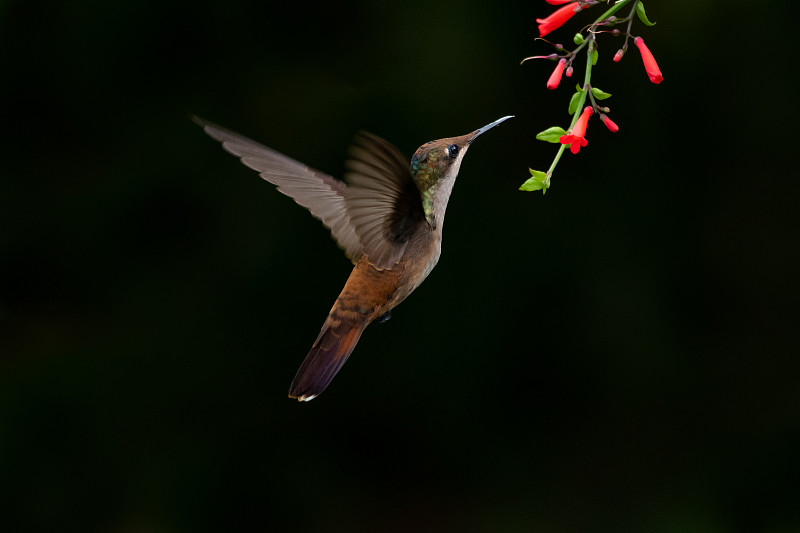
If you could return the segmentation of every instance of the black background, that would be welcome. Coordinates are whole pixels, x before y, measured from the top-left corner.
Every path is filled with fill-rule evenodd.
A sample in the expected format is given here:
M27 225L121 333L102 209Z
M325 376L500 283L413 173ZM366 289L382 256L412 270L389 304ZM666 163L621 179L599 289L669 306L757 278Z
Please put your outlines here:
M798 388L798 187L794 150L793 12L778 2L647 2L652 28L634 23L660 63L665 82L650 84L634 47L619 65L610 61L620 42L604 35L593 83L614 96L606 101L622 130L612 135L594 118L588 129L589 145L576 156L564 154L547 195L517 192L530 167L546 170L557 148L533 139L546 126L568 124L567 101L581 68L555 92L544 89L553 63L518 60L551 51L537 36L535 19L555 9L542 2L421 1L345 3L23 1L0 2L0 509L5 531L124 532L276 531L647 532L800 531L800 392ZM346 147L359 128L386 137L408 155L430 139L464 134L509 113L517 116L480 139L466 157L448 211L442 260L427 282L384 325L370 327L327 393L307 405L286 399L286 390L351 268L319 223L226 153L188 119L193 113L224 125L331 174L341 176ZM603 8L596 6L550 36L565 43Z

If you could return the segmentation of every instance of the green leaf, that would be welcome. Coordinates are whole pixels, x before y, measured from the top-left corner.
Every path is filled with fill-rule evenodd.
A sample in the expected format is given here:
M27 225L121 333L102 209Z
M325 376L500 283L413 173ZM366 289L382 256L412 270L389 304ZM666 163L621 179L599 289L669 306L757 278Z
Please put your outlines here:
M595 98L599 100L603 100L608 98L612 95L601 90L597 88L592 88L592 93Z
M579 45L583 43L585 39L584 38L581 33L576 33L573 39L574 43L577 45Z
M529 179L520 186L519 190L526 191L533 191L542 190L544 194L550 185L550 180L547 174L544 172L529 169L531 176Z
M636 6L636 11L639 18L642 22L648 26L652 26L656 24L649 21L646 14L644 4L640 1Z
M597 50L593 50L592 52L591 61L593 66L596 65L598 58L599 55Z
M570 115L574 114L577 110L578 105L583 92L579 90L579 91L573 94L569 103L568 112Z
M535 135L537 140L553 143L559 143L560 137L566 133L564 129L560 127L551 127Z

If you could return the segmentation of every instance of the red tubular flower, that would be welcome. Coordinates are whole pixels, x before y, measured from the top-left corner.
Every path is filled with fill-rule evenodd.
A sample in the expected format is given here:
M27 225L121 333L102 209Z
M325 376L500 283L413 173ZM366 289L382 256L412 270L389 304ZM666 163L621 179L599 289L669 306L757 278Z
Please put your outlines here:
M663 77L655 59L641 37L635 37L634 42L640 51L647 74L651 82L657 84L661 83Z
M566 62L566 59L562 58L559 61L556 67L552 73L547 83L547 88L552 90L558 87L561 80L562 74L564 70Z
M569 2L573 2L576 0L546 0L547 3L553 5L561 5Z
M614 56L613 59L614 62L619 62L622 58L624 53L622 49L621 49L617 51Z
M573 0L557 10L545 19L535 19L540 24L538 28L542 37L560 27L578 11L582 9L576 2L577 1Z
M588 121L593 111L591 106L586 106L572 130L570 134L562 135L559 140L561 144L570 145L570 150L573 154L577 154L581 147L585 147L588 143L585 137Z
M615 132L619 131L619 126L614 122L606 115L601 113L600 118L607 127L611 132Z

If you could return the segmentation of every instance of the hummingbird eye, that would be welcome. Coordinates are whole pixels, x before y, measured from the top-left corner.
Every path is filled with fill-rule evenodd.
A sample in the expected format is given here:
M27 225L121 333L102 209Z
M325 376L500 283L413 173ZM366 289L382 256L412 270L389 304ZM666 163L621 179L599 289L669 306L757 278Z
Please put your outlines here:
M449 157L453 158L457 157L459 151L459 147L455 144L452 144L447 147L447 152Z

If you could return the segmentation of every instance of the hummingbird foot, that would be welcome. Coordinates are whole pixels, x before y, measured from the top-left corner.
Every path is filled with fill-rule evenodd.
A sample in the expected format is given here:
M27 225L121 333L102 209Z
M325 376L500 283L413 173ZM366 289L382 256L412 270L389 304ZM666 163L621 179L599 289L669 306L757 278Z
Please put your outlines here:
M374 320L375 323L381 324L387 322L391 317L392 313L391 309L385 313L381 315Z

